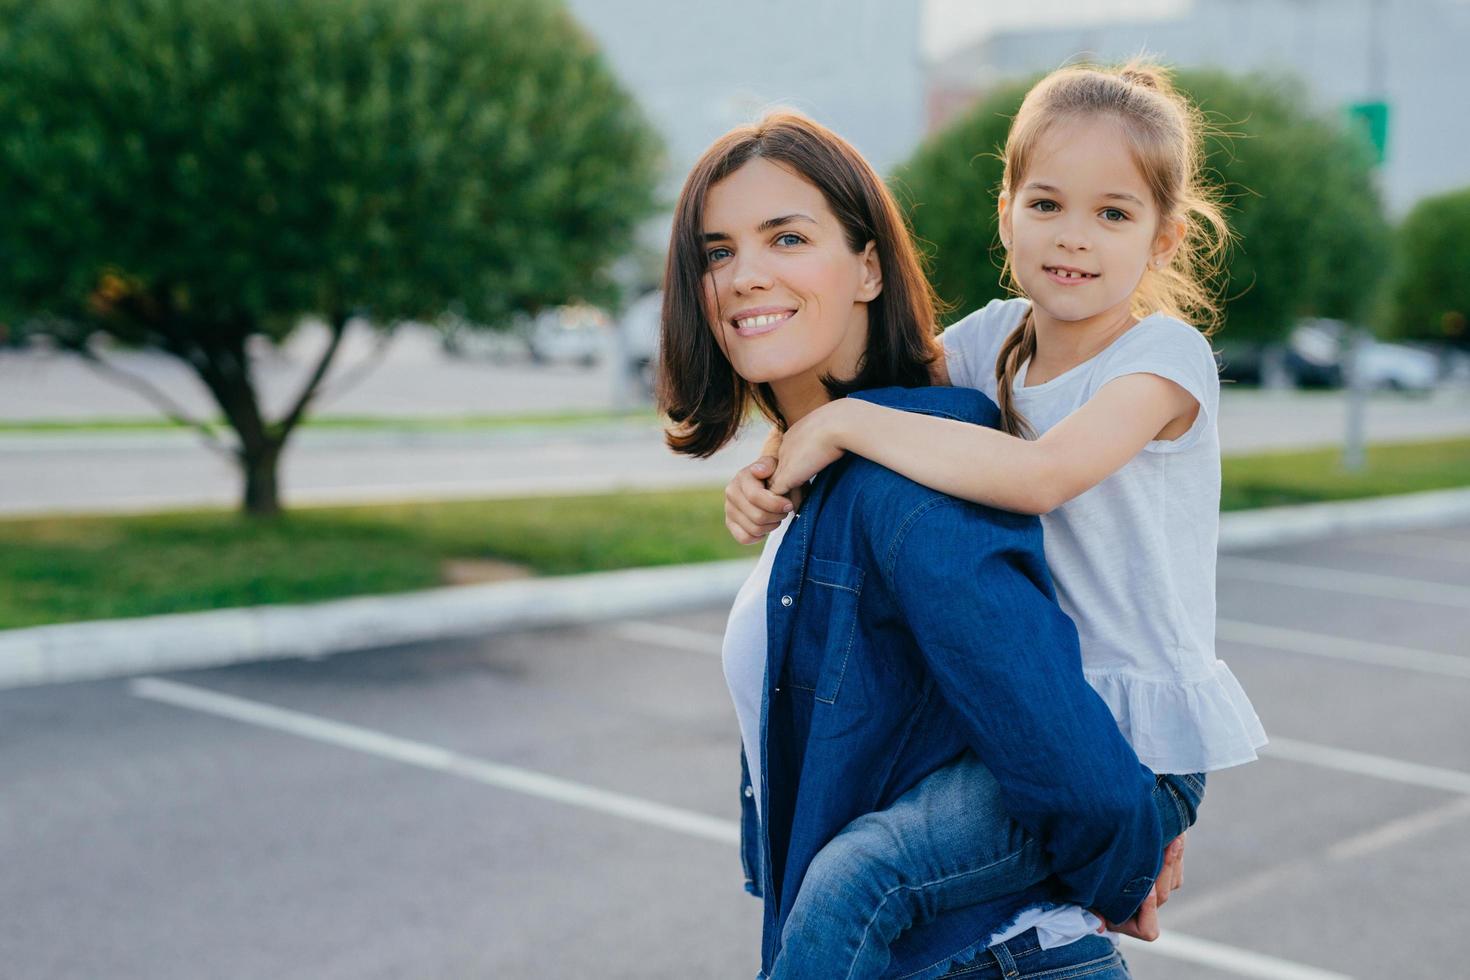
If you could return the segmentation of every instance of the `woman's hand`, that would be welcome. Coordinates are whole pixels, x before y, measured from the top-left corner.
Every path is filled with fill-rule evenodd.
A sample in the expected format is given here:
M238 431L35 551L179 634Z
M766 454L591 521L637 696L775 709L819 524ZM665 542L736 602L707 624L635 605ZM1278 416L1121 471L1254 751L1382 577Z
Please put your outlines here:
M1167 902L1171 893L1183 884L1183 856L1186 835L1182 834L1168 845L1164 853L1164 862L1153 889L1133 917L1126 922L1118 924L1104 922L1110 930L1145 941L1155 941L1159 936L1158 908Z
M725 523L736 542L746 546L759 541L775 529L793 508L793 501L767 490L766 481L777 468L777 457L770 455L764 455L738 472L725 489Z
M802 486L843 455L842 434L858 403L847 399L839 399L816 408L786 430L783 436L778 464L768 483L772 493L784 494Z

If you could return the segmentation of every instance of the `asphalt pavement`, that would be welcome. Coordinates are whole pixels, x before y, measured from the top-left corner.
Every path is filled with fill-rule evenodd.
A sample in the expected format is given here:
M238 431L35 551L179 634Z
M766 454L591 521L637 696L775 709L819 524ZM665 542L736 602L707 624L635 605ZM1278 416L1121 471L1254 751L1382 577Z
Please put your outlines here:
M738 736L716 653L724 610L709 608L661 618L160 676L0 691L0 834L6 861L0 880L0 942L6 978L313 978L752 977L757 963L759 905L743 893L735 839ZM1470 599L1470 526L1363 536L1222 557L1219 589L1220 651L1252 696L1274 742L1261 762L1215 775L1186 854L1186 886L1164 911L1165 939L1125 950L1136 978L1444 978L1464 975L1461 937L1470 912Z

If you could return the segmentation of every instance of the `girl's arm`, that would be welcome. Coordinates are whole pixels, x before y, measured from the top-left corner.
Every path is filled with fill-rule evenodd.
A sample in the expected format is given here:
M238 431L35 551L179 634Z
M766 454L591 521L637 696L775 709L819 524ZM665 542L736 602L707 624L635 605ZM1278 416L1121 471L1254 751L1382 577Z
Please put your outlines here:
M926 486L953 496L1018 513L1045 514L1091 488L1127 463L1153 439L1172 439L1187 432L1199 410L1198 402L1182 387L1155 374L1124 375L1104 385L1092 399L1035 441L1024 440L987 427L883 407L855 398L839 399L808 414L784 434L777 469L769 481L769 491L779 494L803 483L846 452L859 454Z

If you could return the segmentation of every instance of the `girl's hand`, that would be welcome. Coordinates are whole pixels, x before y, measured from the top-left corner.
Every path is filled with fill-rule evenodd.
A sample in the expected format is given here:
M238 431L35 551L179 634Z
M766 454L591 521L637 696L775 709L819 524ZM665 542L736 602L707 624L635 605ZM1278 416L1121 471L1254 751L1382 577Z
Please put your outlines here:
M1164 861L1153 890L1132 918L1120 924L1105 923L1110 930L1146 941L1154 941L1159 937L1158 908L1167 902L1171 893L1183 884L1183 855L1187 835L1182 834L1165 848Z
M775 494L786 494L804 485L823 469L839 459L845 451L841 443L843 427L853 407L847 399L839 399L819 407L788 428L783 437L778 465L769 481L769 489Z
M746 546L759 541L775 529L793 508L792 501L767 489L766 481L776 469L777 458L766 454L739 471L725 489L725 523L736 542Z

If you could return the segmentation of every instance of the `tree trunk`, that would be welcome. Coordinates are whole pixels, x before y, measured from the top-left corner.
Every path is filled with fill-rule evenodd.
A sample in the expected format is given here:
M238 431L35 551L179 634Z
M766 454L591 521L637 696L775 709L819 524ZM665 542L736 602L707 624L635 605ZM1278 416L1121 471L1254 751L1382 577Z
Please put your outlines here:
M277 475L281 446L273 444L265 446L243 447L240 451L240 462L245 478L245 488L243 510L248 517L270 517L280 514Z

